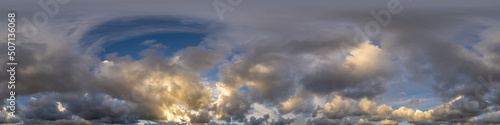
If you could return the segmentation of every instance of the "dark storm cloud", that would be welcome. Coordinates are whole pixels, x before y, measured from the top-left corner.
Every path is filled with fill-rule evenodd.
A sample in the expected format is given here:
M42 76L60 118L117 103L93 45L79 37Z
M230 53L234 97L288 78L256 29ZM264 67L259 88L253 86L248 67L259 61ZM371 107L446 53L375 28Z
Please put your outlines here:
M94 121L102 123L132 123L137 122L137 116L133 114L130 110L134 108L133 105L127 102L121 102L121 100L114 99L108 95L101 95L88 94L86 95L70 95L63 95L59 97L62 103L66 104L66 110L70 112L74 115L82 118L89 121Z
M57 119L59 120L51 121L34 120L29 120L23 121L24 123L29 124L51 124L68 125L73 125L77 124L82 125L91 125L92 123L92 122L84 120L85 119L66 120L68 119Z
M217 112L216 117L221 120L230 121L241 122L245 122L248 120L245 118L245 114L249 112L251 110L252 106L248 93L244 92L239 92L235 90L231 91L231 89L229 93L224 93L219 96L219 100L217 102L216 108Z
M273 119L270 124L271 125L289 125L295 121L295 119L286 118L286 119L282 117L280 117L276 120Z
M190 121L193 123L210 123L212 120L212 115L207 111L201 111L197 114L193 114L195 113L189 115Z
M250 121L246 124L251 125L259 125L267 123L267 121L269 118L269 114L264 115L262 118L258 118L258 119L252 116L249 120Z
M23 102L26 107L22 107L21 110L20 114L23 118L28 119L48 120L55 121L53 120L64 119L70 119L72 114L66 111L60 111L57 106L58 105L56 100L55 99L50 97L43 96L38 98L37 99L33 98Z
M319 118L314 118L308 119L306 124L309 125L352 125L354 124L354 120L353 122L350 118L340 119L329 119L325 117L321 117Z
M348 48L349 49L358 49L359 55L352 56L352 60L348 60L336 59L343 57L342 53L344 49L339 47L345 39L333 39L326 41L315 40L297 41L283 41L270 39L270 41L262 40L262 42L251 43L241 50L241 54L235 55L232 61L221 66L219 75L224 83L237 88L246 85L252 93L252 98L257 102L275 105L289 98L296 93L303 91L309 93L323 95L335 92L353 98L374 97L382 93L386 90L382 83L384 80L378 78L390 78L391 74L391 69L375 68L368 64L365 68L363 64L354 62L358 57L363 59L366 53L376 53L371 57L380 57L381 60L385 58L376 46L372 46L367 43ZM373 65L377 65L382 61L373 61ZM302 44L308 43L307 46ZM385 64L381 64L383 68ZM364 69L368 67L368 71Z
M419 105L421 103L421 99L414 99L416 98L412 99L407 103L410 105Z
M483 100L476 100L476 98L472 98L462 97L463 98L458 98L452 102L448 105L444 105L438 106L433 109L431 120L437 122L445 121L458 122L466 122L469 120L468 118L476 116L486 112L487 103L482 101Z
M493 81L500 79L500 67L497 59L498 55L495 48L499 48L497 39L491 39L493 31L498 33L496 24L490 22L500 22L500 16L492 14L495 10L478 10L470 8L460 11L453 11L437 8L432 13L425 11L408 12L407 14L401 15L401 19L393 21L387 32L394 34L382 39L382 43L383 48L394 53L412 75L409 79L421 85L431 86L435 94L445 102L452 100L460 96L464 97L449 106L439 107L435 108L431 119L434 121L446 121L462 123L467 122L469 118L485 113L488 106L499 106L494 100L500 96L492 89L485 89L499 86ZM472 47L466 45L460 44L460 40L453 39L453 35L471 25L474 26L488 26L484 32L474 33L479 37L479 41L464 41L462 42L472 43ZM484 97L490 93L494 98ZM485 79L490 75L492 75L491 79ZM422 18L427 18L430 20L422 20ZM490 45L488 48L484 45ZM483 77L484 81L480 80Z
M95 60L93 60L87 56L83 56L71 51L75 49L69 44L55 41L52 43L43 43L27 41L23 41L19 43L24 46L17 46L17 61L24 62L24 66L18 68L18 78L17 82L24 83L24 86L17 86L15 90L19 93L18 95L24 96L34 94L41 92L60 92L64 93L69 92L81 92L83 87L85 89L87 84L80 84L83 83L93 83L95 79L89 70L89 68ZM2 72L0 75L6 77L6 72ZM3 51L6 48L2 48ZM1 56L5 58L7 56Z
M400 15L392 22L385 32L393 34L387 37L382 39L382 47L387 50L393 52L412 74L412 80L423 80L419 83L428 84L427 80L430 80L433 87L437 95L442 97L445 101L456 97L456 95L464 95L475 96L474 93L475 86L480 86L477 81L477 77L481 76L485 77L489 74L499 74L500 70L498 66L498 61L490 60L486 57L497 57L497 54L491 54L496 50L498 42L494 42L493 39L484 39L486 34L491 34L495 30L487 30L484 32L473 33L480 37L480 41L462 41L451 38L459 32L457 31L463 30L468 26L484 26L495 29L494 22L500 21L500 16L493 13L499 9L474 9L475 6L470 6L458 11L452 11L453 7L431 8L432 12L426 11L408 11ZM473 47L469 47L459 44L460 42L475 43ZM479 46L484 47L484 45L490 45L492 46L479 49ZM494 79L499 79L498 75L494 75ZM486 4L482 6L488 7Z
M336 73L332 71L319 71L318 73L305 76L303 80L306 89L308 89L313 92L321 94L328 94L336 91L340 94L346 97L356 98L360 98L367 97L372 98L388 90L384 87L383 81L375 80L368 80L364 81L363 79L359 79L352 77L348 76L344 76L344 73Z
M64 94L51 93L53 94L38 94L34 97L24 102L24 105L21 109L19 115L26 123L32 123L61 124L82 123L89 124L94 122L101 123L134 123L138 121L135 115L127 115L130 113L129 109L133 108L130 104L125 102L121 104L115 99L113 99L108 95L94 95L90 94L84 95ZM77 116L77 119L72 118Z
M88 122L101 123L134 123L137 119L164 120L164 111L178 104L195 111L209 108L213 100L210 96L210 90L201 85L199 73L209 69L222 60L223 56L201 46L197 47L189 47L177 53L172 57L167 57L161 54L162 49L153 47L142 52L143 60L134 61L128 56L118 57L116 53L106 56L106 62L93 55L83 55L79 49L76 42L64 42L64 39L56 39L63 36L55 35L49 32L42 32L36 39L24 39L18 49L18 60L25 63L18 70L18 82L22 82L24 86L16 86L16 92L19 97L45 93L62 94L67 94L66 96L48 97L41 96L40 100L29 100L25 102L27 107L19 115L29 123L41 123L47 121L63 120L49 123L69 122L72 115L80 117ZM208 123L211 119L207 111L201 111L197 113L188 113L187 117L193 118L193 122ZM67 107L67 112L61 112L43 109L44 106L54 108L56 102L64 103ZM115 101L120 98L125 101L122 105ZM2 78L2 86L8 83ZM6 76L6 72L2 72L1 76ZM96 96L102 93L106 96Z

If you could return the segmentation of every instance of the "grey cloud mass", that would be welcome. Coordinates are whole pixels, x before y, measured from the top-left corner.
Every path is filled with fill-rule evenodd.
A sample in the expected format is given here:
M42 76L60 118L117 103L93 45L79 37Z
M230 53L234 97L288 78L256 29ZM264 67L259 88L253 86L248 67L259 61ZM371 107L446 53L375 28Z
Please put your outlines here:
M0 110L0 123L49 124L135 124L144 120L167 124L276 124L396 124L404 121L413 124L500 124L500 83L500 21L498 1L416 1L400 0L378 1L321 1L307 2L295 0L291 1L245 1L229 6L233 9L224 13L224 20L220 20L212 1L189 2L177 0L169 1L137 2L128 1L73 1L57 6L61 10L54 16L50 16L44 26L35 26L37 33L30 37L24 17L31 21L34 13L45 10L35 1L11 1L0 5L0 11L5 13L13 11L17 13L19 26L16 54L18 62L16 94L20 104L15 118L7 115L7 109ZM163 33L200 33L205 35L198 44L179 48L163 44L169 42L180 43L184 41L164 41L153 39L138 42L146 48L133 55L106 51L110 45L125 45L119 41L147 35ZM391 14L387 25L379 24L379 33L374 35L366 27L370 21L381 22L372 12L387 12ZM422 97L437 98L440 104L428 109L408 108L424 104ZM388 95L403 91L410 100L400 103L381 102L380 100L397 100ZM403 7L400 13L390 13L388 6L397 2ZM0 86L7 86L9 72L0 72ZM8 88L0 87L0 98L7 99ZM7 35L0 35L0 45L7 46ZM6 29L7 20L0 20L0 29ZM256 105L263 105L269 113L257 110ZM7 55L1 54L0 58L7 62ZM410 86L423 86L419 91ZM408 89L397 89L393 86L402 86ZM1 47L0 51L7 52L7 47ZM1 65L1 69L7 69L7 65ZM176 50L170 54L165 54L171 50ZM4 108L8 103L0 103ZM361 38L368 34L367 40Z

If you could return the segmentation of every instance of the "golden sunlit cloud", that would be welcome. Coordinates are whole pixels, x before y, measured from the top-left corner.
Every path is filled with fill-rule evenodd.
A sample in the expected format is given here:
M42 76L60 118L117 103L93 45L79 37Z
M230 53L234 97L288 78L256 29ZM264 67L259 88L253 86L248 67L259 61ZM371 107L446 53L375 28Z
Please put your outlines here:
M353 74L358 75L364 75L371 72L378 71L391 67L392 65L387 53L385 52L380 48L378 46L372 45L370 41L367 41L363 43L357 48L355 48L350 51L350 55L346 57L344 64L343 63L344 68L351 70Z
M63 105L59 102L57 102L57 107L60 112L62 112L66 111L66 108L62 106Z

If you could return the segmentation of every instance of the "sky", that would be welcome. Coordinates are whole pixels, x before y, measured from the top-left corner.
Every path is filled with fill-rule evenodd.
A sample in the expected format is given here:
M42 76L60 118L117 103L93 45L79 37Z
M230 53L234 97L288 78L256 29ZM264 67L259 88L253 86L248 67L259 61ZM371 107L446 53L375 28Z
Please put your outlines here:
M211 0L185 1L179 0L153 1L113 0L104 1L90 0L41 0L37 1L3 1L0 10L4 18L12 12L16 14L16 109L15 116L9 116L9 72L0 72L0 98L5 101L0 104L0 123L17 124L181 124L211 125L228 124L253 125L326 125L457 124L500 124L500 14L500 1L488 0L471 1L465 0L383 0L369 1L353 0L315 1L285 0L264 1L260 0ZM3 18L0 22L0 51L7 52L8 20ZM8 54L0 54L2 69L8 69Z

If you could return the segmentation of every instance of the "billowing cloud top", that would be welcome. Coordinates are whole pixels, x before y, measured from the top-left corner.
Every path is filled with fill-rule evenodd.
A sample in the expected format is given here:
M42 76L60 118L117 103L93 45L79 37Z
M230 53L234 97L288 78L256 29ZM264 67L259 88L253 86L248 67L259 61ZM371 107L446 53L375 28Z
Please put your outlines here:
M15 88L17 100L15 116L8 115L10 102L1 103L0 123L49 124L92 124L99 123L128 124L377 124L500 124L500 24L500 1L431 1L399 0L377 1L263 1L229 0L183 1L179 0L138 2L134 1L104 1L43 0L39 1L7 1L0 5L1 13L16 12L16 57L18 63ZM0 97L5 101L10 95L8 72L0 72ZM7 52L7 20L2 18L0 27L1 51ZM7 69L8 54L1 54L2 69Z

